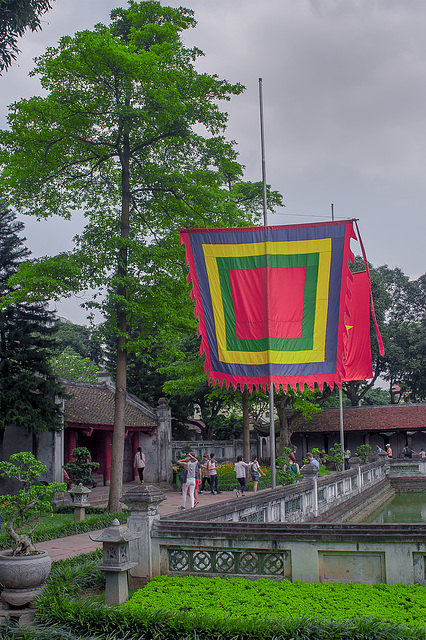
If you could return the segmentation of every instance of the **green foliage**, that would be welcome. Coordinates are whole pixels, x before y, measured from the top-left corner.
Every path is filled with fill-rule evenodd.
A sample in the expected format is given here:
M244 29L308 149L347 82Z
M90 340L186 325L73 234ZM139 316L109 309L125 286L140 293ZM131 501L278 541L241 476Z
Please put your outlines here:
M176 577L161 576L155 578L142 589L136 592L124 606L124 610L136 613L161 611L179 615L181 611L195 616L227 621L248 618L260 623L279 619L332 620L347 624L355 630L361 617L369 617L382 623L392 620L395 625L399 624L425 630L426 610L425 588L414 585L377 585L330 583L307 583L283 581L277 582L266 579L251 581L242 578L224 579L220 578Z
M34 545L30 537L33 533L41 517L52 510L51 502L54 495L59 492L67 490L65 483L35 483L42 473L46 472L47 467L39 461L29 452L21 452L10 455L9 461L0 461L0 476L15 480L22 486L15 494L1 495L0 517L5 526L6 532L11 539L13 550L13 555L23 554L30 555L36 552Z
M242 437L243 429L243 420L242 416L238 416L235 412L231 411L228 415L220 414L212 418L210 422L213 434L212 436L214 440L220 440L237 439Z
M391 400L390 394L387 390L377 387L369 390L363 397L362 404L372 406L389 405Z
M328 453L323 456L323 459L327 462L334 464L334 470L341 471L343 467L343 459L342 448L340 443L336 443L330 448Z
M102 560L103 553L102 548L100 548L87 554L82 554L69 559L59 560L53 563L51 572L48 579L48 584L51 589L51 593L55 591L70 596L76 596L80 595L82 590L89 589L100 589L104 587L105 581L105 574L94 567Z
M98 380L99 367L92 361L88 358L82 358L74 354L68 346L63 352L51 358L50 363L52 371L57 378L67 380L73 380L96 383Z
M35 635L27 636L28 640L39 637L56 639L61 636L50 636L52 630L64 630L64 640L85 639L87 634L93 640L150 640L154 638L168 640L425 640L425 631L423 625L425 617L424 587L397 585L375 585L309 584L256 580L185 577L177 578L164 576L155 578L143 589L136 592L130 601L122 607L108 607L93 599L80 600L81 591L101 586L102 576L94 568L101 558L100 550L94 553L54 563L47 585L37 602ZM43 629L47 635L38 635Z
M366 444L358 446L357 449L357 454L362 460L365 465L368 461L368 458L372 456L373 456L373 450L371 446L367 444Z
M276 483L283 485L290 485L296 483L296 478L293 473L289 467L289 462L288 457L292 452L291 447L284 447L284 456L278 456L276 459Z
M44 302L32 303L25 299L6 308L3 298L15 292L9 281L17 271L30 252L26 249L20 236L24 227L22 223L16 221L16 216L8 210L0 199L0 440L6 427L19 425L33 432L58 429L62 426L60 404L55 402L55 396L63 398L63 389L55 379L49 363L54 343L54 315L48 311Z
M100 465L99 463L91 461L91 455L89 451L86 447L78 447L73 450L71 456L76 459L68 462L63 467L68 474L71 481L75 484L88 484L91 486L93 483L93 479L91 475L92 471L98 469Z
M225 463L220 465L218 472L218 481L219 489L223 491L233 491L241 486L236 479L236 475L234 469L234 463ZM258 486L258 490L269 488L271 487L271 479L270 468L262 467L262 469L267 476L260 476ZM251 480L246 486L246 491L253 491L253 486Z
M59 355L65 351L81 357L83 359L89 359L97 365L101 366L103 362L103 350L99 340L95 331L88 327L69 322L59 321L55 324L56 330L54 335L55 341L55 349Z
M93 508L86 508L86 515L84 521L74 522L74 510L70 505L68 513L53 513L48 516L41 519L31 537L34 544L48 540L65 537L82 533L89 532L105 528L111 525L115 517L122 523L126 522L128 515L127 511L116 514L107 513L105 509L98 509L97 511ZM6 549L10 548L10 539L6 532L2 530L0 537L0 549Z
M312 453L314 458L317 459L322 465L325 461L325 458L326 454L325 449L321 449L317 448L313 447L315 448L312 448L311 453Z
M33 32L41 28L41 21L40 17L51 8L50 0L1 0L0 7L0 72L8 69L16 59L20 49L17 47L18 37L23 36L28 26Z
M238 401L237 397L242 395L230 389L215 388L208 384L203 362L199 352L199 339L194 331L192 335L181 341L174 357L167 366L163 366L161 370L168 378L163 387L164 392L171 396L170 402L173 418L173 434L176 438L180 435L184 435L188 424L195 424L201 429L203 440L222 439L215 433L216 427L221 434L232 433L238 430L238 421L235 416L231 418L229 431L224 424L232 414L232 409ZM200 419L194 422L192 418L195 408Z
M183 266L185 249L178 244L179 228L251 225L260 217L239 208L229 187L241 181L242 173L233 144L223 138L228 116L220 108L220 103L240 94L244 86L196 70L195 64L202 51L184 46L182 32L196 25L191 9L163 7L160 2L146 0L112 11L110 25L97 24L94 29L63 37L58 44L36 59L33 75L39 76L44 95L18 101L10 107L7 130L0 132L0 159L2 188L18 211L44 218L57 214L69 220L75 210L84 209L87 223L71 252L27 263L15 280L17 287L8 300L69 296L73 292L91 288L95 293L86 308L99 309L106 319L105 332L115 337L116 378L120 387L126 387L127 354L150 345L152 333L160 337L182 334L193 322ZM117 394L113 444L110 495L110 508L118 507L121 486L124 432L124 394Z

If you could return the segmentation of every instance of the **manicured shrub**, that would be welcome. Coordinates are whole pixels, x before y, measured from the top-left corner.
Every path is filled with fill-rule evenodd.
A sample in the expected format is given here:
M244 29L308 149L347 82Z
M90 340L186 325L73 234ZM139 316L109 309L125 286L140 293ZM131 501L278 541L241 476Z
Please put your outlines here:
M208 616L216 619L237 620L242 618L256 620L284 618L299 618L343 621L364 616L383 622L391 621L397 624L408 625L424 629L426 618L426 589L417 585L377 585L330 583L305 583L284 581L278 582L266 579L251 581L241 578L226 579L218 578L160 576L151 581L145 588L140 590L124 605L124 609L133 612L140 610L151 612L158 610L178 614L183 612L198 616Z

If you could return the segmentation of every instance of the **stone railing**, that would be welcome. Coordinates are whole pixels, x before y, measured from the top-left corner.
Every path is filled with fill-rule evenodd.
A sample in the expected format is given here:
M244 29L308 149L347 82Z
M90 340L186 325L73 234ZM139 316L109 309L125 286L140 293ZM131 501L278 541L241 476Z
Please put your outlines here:
M388 465L388 476L399 476L403 477L410 476L426 476L426 458L416 457L411 458L398 458L389 460Z
M305 479L297 485L259 492L243 499L235 498L220 504L160 518L157 511L158 504L167 497L153 486L134 486L121 500L132 511L127 523L129 530L140 535L130 542L130 561L137 564L131 571L131 587L140 587L155 575L166 574L185 575L267 577L276 580L286 579L306 581L381 582L391 584L398 582L426 584L426 525L319 523L317 517L341 504L346 511L349 504L355 498L365 502L367 494L379 490L381 485L388 484L384 475L386 464L377 462L317 479L313 468L304 469Z
M197 509L191 512L178 513L165 517L166 519L192 521L202 518L214 522L305 522L316 518L335 508L342 503L346 503L372 487L376 487L380 482L385 480L385 463L377 462L362 466L359 459L355 459L353 468L347 471L316 478L316 469L311 465L302 466L303 480L295 484L255 493L246 493L245 497Z
M425 576L426 560L426 529L425 525L327 524L308 523L290 524L280 523L274 524L165 521L161 520L152 530L152 539L155 556L153 574L244 577L253 579L263 577L276 580L341 582L426 584ZM135 579L138 575L136 567L131 573Z
M198 510L198 520L191 519L189 511L186 518L159 518L157 510L158 504L167 497L154 486L139 486L132 487L121 500L132 510L128 521L129 539L129 562L134 565L130 572L130 587L139 588L154 576L163 574L258 578L263 577L276 580L344 582L426 584L426 525L417 524L332 524L313 522L300 523L229 521L208 521L208 508ZM228 502L238 504L242 501L236 498ZM263 492L268 502L267 492Z

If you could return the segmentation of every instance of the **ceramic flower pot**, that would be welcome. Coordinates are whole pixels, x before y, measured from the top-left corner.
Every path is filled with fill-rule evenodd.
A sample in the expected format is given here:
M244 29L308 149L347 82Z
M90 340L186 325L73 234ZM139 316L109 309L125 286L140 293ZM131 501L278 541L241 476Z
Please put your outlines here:
M0 551L0 583L4 585L4 590L1 595L2 600L7 603L14 606L21 606L32 601L38 596L41 587L47 578L51 570L52 560L45 550L34 555L26 556L12 556L11 550L3 551Z

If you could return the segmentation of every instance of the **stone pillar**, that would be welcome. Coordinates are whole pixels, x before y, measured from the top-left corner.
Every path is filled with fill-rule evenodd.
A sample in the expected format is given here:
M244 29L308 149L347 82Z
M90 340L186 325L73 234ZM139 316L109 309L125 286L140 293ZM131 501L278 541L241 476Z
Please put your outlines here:
M161 482L172 483L172 476L173 472L172 467L171 430L171 411L166 398L160 398L158 402L159 405L156 410L158 419L157 440L157 455L159 476L158 481Z
M103 531L100 535L88 535L92 540L103 543L103 563L95 568L104 571L106 575L105 596L105 604L110 605L121 605L128 600L128 571L137 564L129 561L129 542L138 538L142 534L136 534L130 531L125 526L121 526L118 520L114 519L111 526Z
M307 464L300 469L303 476L303 480L308 482L311 486L312 494L313 498L312 502L313 506L313 515L316 517L318 514L318 506L317 483L317 477L318 469L315 465Z
M358 493L361 493L362 489L361 483L362 485L361 465L362 461L360 457L355 456L350 458L350 468L357 469L358 473Z
M131 510L127 522L128 530L141 536L129 543L129 549L130 561L137 564L130 572L129 583L131 589L136 589L141 587L145 584L155 575L159 574L160 559L158 547L152 544L151 531L154 525L159 520L158 505L168 497L153 485L135 485L119 500Z

